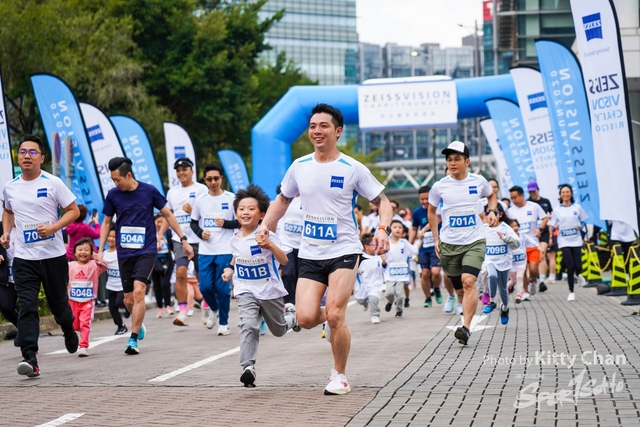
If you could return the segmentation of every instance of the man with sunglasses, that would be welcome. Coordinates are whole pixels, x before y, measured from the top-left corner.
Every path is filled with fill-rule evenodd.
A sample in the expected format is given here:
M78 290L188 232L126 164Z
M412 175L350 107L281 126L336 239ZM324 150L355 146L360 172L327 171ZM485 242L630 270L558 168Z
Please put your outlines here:
M177 158L174 164L177 178L180 182L180 186L171 188L167 194L167 205L174 214L188 242L193 249L194 254L193 261L197 275L199 268L198 258L199 248L199 241L190 227L192 209L196 198L208 191L206 186L193 180L193 161L187 157ZM176 276L175 294L179 305L179 312L172 324L178 326L187 326L187 272L189 259L182 249L178 236L174 233L172 237L174 242L175 254ZM158 235L163 236L169 227L166 220Z
M230 282L222 281L222 276L225 267L229 265L232 259L231 250L231 240L233 229L240 228L233 209L234 194L222 189L223 175L223 168L218 164L212 163L205 166L204 171L204 179L208 188L208 192L198 197L195 202L191 215L191 228L201 241L199 256L200 280L200 290L211 311L205 314L206 326L211 330L219 318L219 327L216 335L230 335L228 320L230 305Z
M17 229L13 266L15 288L20 304L18 327L19 343L24 360L17 365L18 374L36 378L40 374L37 359L39 331L38 294L42 284L51 312L63 331L66 349L70 353L76 353L78 346L78 338L73 327L74 318L69 304L67 291L68 279L68 268L61 230L80 216L74 195L59 178L40 169L45 159L43 142L38 136L27 134L21 140L18 151L18 162L23 174L6 184L3 194L4 206L2 217L3 234L0 238L0 242L7 250L11 243L10 234L13 228ZM59 217L60 207L64 213Z

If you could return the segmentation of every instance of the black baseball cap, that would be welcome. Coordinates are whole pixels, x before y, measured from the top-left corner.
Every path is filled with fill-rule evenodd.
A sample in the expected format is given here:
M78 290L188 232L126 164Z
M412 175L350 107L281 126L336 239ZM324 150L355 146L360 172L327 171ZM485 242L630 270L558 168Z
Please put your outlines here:
M446 156L450 154L456 154L454 153L462 154L466 157L469 158L469 150L468 148L463 142L459 141L454 141L449 144L447 148L442 151L442 154Z
M174 169L176 169L179 167L188 167L193 168L194 164L193 163L189 158L183 157L177 159L174 164Z

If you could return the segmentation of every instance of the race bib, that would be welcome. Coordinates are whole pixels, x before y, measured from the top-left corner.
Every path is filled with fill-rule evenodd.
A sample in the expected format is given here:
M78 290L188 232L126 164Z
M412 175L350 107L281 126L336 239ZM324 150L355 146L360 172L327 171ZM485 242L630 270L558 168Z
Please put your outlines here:
M216 219L223 219L225 214L216 212L214 213L208 213L204 215L203 220L203 229L204 229L210 232L222 232L223 228L216 225Z
M94 290L93 285L91 281L71 281L70 294L70 299L77 302L86 302L94 299Z
M526 261L526 253L519 253L513 255L513 262L516 263L522 263Z
M248 282L251 284L260 285L268 283L270 280L270 273L268 263L265 256L255 256L257 257L245 258L236 257L235 270L237 278Z
M530 231L531 227L531 222L524 222L519 224L519 231L522 232L527 233Z
M328 245L334 243L337 238L337 217L330 215L320 215L305 213L303 232L303 237L309 244L316 245Z
M435 245L434 239L433 235L431 231L427 231L424 236L422 244L422 248L433 248Z
M563 237L572 237L578 235L579 231L577 228L573 227L571 228L564 228L560 230L560 235Z
M487 242L486 247L486 256L497 256L506 255L508 250L508 246L504 242L495 240L497 241L491 241Z
M167 254L169 251L169 245L166 239L163 239L160 244L160 248L157 253L160 254Z
M24 242L26 247L31 247L44 246L49 244L53 242L55 237L55 233L48 238L44 238L40 237L37 231L38 226L45 224L46 225L50 225L50 221L43 221L45 222L31 223L25 223L23 226L23 234Z
M174 215L179 224L182 230L190 227L191 215L182 210L178 210L174 212Z
M284 224L284 231L288 233L293 234L299 235L302 234L303 226L303 225L300 220L294 219L288 219Z
M449 218L449 227L452 229L461 229L473 227L477 226L477 216L474 209L469 210L451 210Z
M403 277L409 275L409 266L405 263L399 262L401 263L390 263L387 267L389 275L392 279L394 278L398 278Z
M107 271L108 277L120 279L120 270L118 269L114 269L108 268Z
M120 230L120 245L122 248L135 249L141 249L144 247L146 238L146 231L145 227L137 227L123 226Z

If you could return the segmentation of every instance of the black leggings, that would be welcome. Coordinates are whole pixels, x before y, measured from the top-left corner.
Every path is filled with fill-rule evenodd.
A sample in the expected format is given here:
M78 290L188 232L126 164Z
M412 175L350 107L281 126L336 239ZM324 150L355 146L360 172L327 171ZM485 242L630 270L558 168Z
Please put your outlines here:
M153 288L158 308L171 307L171 285L170 280L174 265L174 261L170 258L159 258L155 263L160 262L167 267L166 271L162 273L156 272L154 268L152 275Z
M574 293L574 275L580 275L582 272L582 268L581 251L582 247L564 247L561 249L563 256L563 265L566 267L567 271L569 288L570 292Z
M116 291L108 290L108 304L109 310L115 324L119 327L123 326L122 318L120 314L119 309L126 309L124 305L124 291Z
M17 294L13 283L0 283L0 312L3 316L7 320L17 327L18 317L18 311L16 310Z

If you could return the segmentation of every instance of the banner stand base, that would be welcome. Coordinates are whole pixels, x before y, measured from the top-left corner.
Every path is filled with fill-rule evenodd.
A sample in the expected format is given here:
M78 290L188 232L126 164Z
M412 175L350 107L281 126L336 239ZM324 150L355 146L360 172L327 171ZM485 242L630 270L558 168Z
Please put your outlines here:
M612 290L610 283L602 283L597 285L597 294L600 295L607 294L611 292Z
M596 287L603 284L602 283L601 281L589 281L585 284L584 288L592 288Z
M628 295L627 300L624 301L620 304L626 306L636 305L640 305L640 295Z
M627 288L625 287L616 287L611 289L611 292L607 293L606 296L626 296L627 294Z

